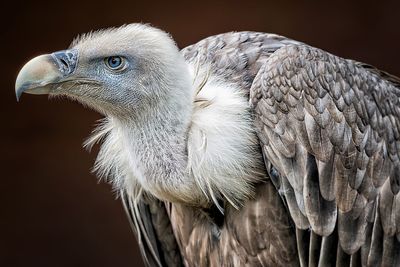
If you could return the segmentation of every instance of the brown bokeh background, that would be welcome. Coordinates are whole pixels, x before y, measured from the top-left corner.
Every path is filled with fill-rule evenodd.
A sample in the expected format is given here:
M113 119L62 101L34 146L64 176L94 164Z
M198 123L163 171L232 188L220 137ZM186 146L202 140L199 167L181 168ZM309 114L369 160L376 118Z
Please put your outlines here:
M1 42L1 118L0 145L1 149L0 210L0 266L142 266L141 258L121 205L106 182L99 182L90 172L97 151L88 154L80 146L90 132L94 123L101 116L70 101L49 100L44 96L23 95L21 103L16 103L14 93L14 82L19 69L30 58L42 53L65 49L77 34L100 28L134 22L147 22L166 30L173 35L181 48L210 35L228 31L248 30L278 33L307 43L341 56L369 63L396 75L400 76L400 32L399 13L400 3L379 1L354 3L347 2L321 3L322 1L293 2L273 1L184 1L180 2L156 1L137 2L133 1L54 1L26 3L14 0L1 7L2 13Z

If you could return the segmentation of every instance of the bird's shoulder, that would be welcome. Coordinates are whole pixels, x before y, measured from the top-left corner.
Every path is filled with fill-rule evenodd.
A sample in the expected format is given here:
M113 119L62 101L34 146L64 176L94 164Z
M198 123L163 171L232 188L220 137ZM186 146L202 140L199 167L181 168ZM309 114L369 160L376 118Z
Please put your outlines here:
M255 76L261 67L271 54L284 46L291 44L299 44L301 43L286 37L275 34L247 31L229 32L211 36L201 40L195 44L185 47L181 51L186 60L190 63L200 65L211 69L213 75L220 77L230 82L234 82L245 89L249 88Z

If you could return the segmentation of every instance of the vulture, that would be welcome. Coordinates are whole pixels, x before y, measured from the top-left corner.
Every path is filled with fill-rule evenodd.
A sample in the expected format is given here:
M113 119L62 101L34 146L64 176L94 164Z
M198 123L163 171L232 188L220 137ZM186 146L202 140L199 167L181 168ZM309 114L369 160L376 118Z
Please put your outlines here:
M130 24L121 27L95 31L76 38L68 49L35 57L23 66L16 80L15 91L18 100L22 93L47 94L51 97L65 96L101 113L104 117L84 146L90 149L95 143L102 143L93 169L112 184L120 197L138 241L145 264L153 266L400 266L400 79L366 64L336 56L303 43L279 35L248 31L224 33L206 38L181 50L166 32L145 24Z

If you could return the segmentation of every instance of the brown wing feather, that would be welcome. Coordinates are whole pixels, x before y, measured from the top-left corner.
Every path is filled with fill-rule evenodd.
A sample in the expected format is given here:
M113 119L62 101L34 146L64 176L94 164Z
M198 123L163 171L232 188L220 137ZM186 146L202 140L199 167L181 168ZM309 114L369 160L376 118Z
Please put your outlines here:
M302 264L335 262L341 266L357 266L368 262L374 265L396 266L400 265L400 229L398 225L400 215L399 172L400 134L400 94L399 79L366 65L334 56L321 50L300 44L286 46L273 53L261 68L254 80L250 93L251 103L254 107L257 126L265 157L281 173L280 190L288 203L290 213L298 229L305 229L309 225L313 233L309 242L309 255L305 252L299 253ZM337 239L338 241L336 259L331 259L329 255ZM304 240L304 233L300 230L297 233L298 239ZM310 254L317 252L316 258ZM321 242L315 235L322 237Z
M192 266L299 266L294 227L281 199L271 181L268 180L264 183L259 185L254 200L248 200L240 210L236 210L230 206L226 207L224 220L222 225L217 225L208 214L195 208L177 204L170 204L170 215L175 233L186 265Z
M183 266L183 264L176 240L172 230L171 223L166 210L164 203L156 199L147 197L142 197L136 204L125 192L121 191L120 195L132 229L136 235L145 265L150 267L159 266Z

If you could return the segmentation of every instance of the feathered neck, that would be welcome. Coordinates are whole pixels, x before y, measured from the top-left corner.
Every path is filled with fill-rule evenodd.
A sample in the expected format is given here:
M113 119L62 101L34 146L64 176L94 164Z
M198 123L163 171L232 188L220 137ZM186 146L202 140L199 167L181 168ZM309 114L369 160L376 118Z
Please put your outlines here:
M237 208L243 200L251 196L252 192L252 183L262 178L264 171L259 151L258 140L253 130L251 116L248 105L247 97L233 84L228 84L208 75L194 75L195 71L192 71L193 77L197 77L194 82L193 90L195 97L188 106L177 109L173 106L168 110L153 112L148 120L143 120L129 123L120 121L114 118L106 118L97 129L93 135L85 144L89 147L103 137L103 142L94 168L101 177L106 177L111 180L116 188L123 189L133 197L138 197L143 190L162 200L177 202L198 206L207 206L213 203L219 206L218 200L224 199Z

